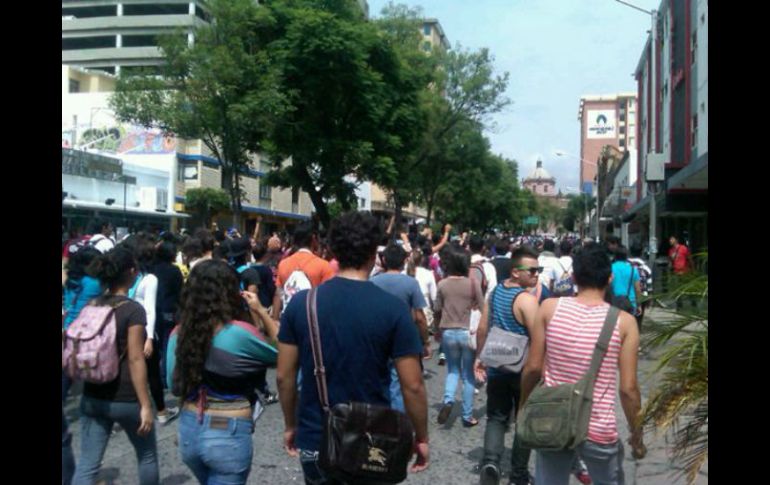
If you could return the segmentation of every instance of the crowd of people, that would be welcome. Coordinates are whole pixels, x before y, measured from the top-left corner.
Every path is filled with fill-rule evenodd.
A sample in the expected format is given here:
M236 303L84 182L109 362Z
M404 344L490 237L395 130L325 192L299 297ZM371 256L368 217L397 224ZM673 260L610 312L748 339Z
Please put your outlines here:
M62 372L63 483L93 484L115 426L125 431L136 452L141 485L159 483L155 422L163 427L178 418L179 456L201 483L247 483L254 452L251 437L264 406L280 401L284 419L284 446L288 454L299 459L307 484L341 483L318 463L325 420L308 322L310 307L316 314L328 405L352 401L384 406L405 413L413 427L416 459L410 470L417 473L430 466L428 419L444 424L453 411L458 387L462 386L462 426L471 427L481 424L474 414L482 388L486 394L486 420L480 483L498 484L506 429L540 381L547 386L576 382L588 370L594 348L611 305L621 309L597 377L587 438L576 450L536 451L536 477L538 484L567 484L571 472L583 483L623 484L623 455L614 403L618 391L631 434L630 444L637 459L645 455L639 416L641 401L636 375L640 330L652 284L652 272L642 259L639 245L626 250L614 236L600 244L566 236L558 240L509 235L452 234L452 225L445 225L439 234L414 226L399 234L367 212L350 212L335 219L323 235L310 221L299 224L290 236L245 237L236 230L200 229L188 234L138 232L115 242L111 223L99 221L93 235L67 240L63 249L63 342L80 338L72 329L87 325L85 307L110 307L118 358L117 376L105 382L85 382L80 402L81 452L76 465L63 404L72 386L71 371ZM525 339L527 356L517 367L495 366L481 358L485 345L500 331ZM447 369L439 413L429 418L423 361L434 358ZM532 450L523 446L514 433L510 484L533 483L527 467ZM686 271L687 247L672 243L674 271ZM275 365L277 394L270 390L265 371ZM163 397L167 389L179 398L179 406L167 407ZM434 356L432 339L440 343Z

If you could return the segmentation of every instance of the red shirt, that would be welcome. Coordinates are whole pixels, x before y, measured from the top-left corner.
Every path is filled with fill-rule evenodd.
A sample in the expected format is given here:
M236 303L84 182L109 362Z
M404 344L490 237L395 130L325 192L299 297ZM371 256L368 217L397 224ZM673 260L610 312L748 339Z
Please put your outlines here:
M673 272L677 274L687 273L688 265L687 259L690 254L689 248L682 244L678 244L669 250L669 257L672 264Z

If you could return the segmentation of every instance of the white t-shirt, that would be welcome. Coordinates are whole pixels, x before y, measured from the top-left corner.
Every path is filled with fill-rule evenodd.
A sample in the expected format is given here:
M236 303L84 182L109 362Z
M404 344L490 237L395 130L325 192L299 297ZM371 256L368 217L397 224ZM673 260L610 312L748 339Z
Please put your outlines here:
M483 262L482 266L487 282L487 291L484 297L493 289L497 286L497 273L494 266L485 258L482 256L477 254L471 255L471 264L474 264L480 261Z
M420 287L423 296L431 309L434 301L435 303L437 296L437 286L433 272L423 267L415 267L415 277ZM406 274L406 269L403 273Z
M551 282L557 280L563 272L558 263L558 259L550 252L543 252L538 258L538 265L543 267L543 271L539 277L539 282L547 288L551 288Z
M562 266L557 265L557 269L559 273L557 279L563 277L563 273L566 272L571 274L573 270L572 267L573 261L571 256L563 256L557 259L558 263Z
M110 237L105 236L102 234L98 234L93 236L89 241L89 244L99 251L104 254L114 248L116 244L114 240Z
M154 334L156 319L156 303L158 284L158 280L156 276L152 274L144 274L139 283L133 298L136 302L142 305L146 313L147 324L146 328L147 338L154 339Z

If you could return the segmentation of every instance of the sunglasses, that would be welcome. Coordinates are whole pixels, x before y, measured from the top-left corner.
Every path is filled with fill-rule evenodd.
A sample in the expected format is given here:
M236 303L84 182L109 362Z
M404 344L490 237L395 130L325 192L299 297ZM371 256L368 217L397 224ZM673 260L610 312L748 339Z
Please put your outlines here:
M533 276L537 274L542 273L543 269L543 267L535 267L517 266L516 269L519 270L523 270L527 271Z

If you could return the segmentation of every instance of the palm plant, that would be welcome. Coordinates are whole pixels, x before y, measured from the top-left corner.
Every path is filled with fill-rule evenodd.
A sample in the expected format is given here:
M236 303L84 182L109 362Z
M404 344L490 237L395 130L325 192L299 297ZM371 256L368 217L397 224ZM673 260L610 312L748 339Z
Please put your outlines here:
M672 278L669 293L656 297L678 301L688 300L697 304L690 308L673 311L667 320L651 321L646 327L642 337L643 347L648 350L660 349L662 354L657 365L652 372L656 383L642 412L642 419L646 426L662 433L672 433L672 459L684 466L677 476L685 475L689 484L694 483L700 470L708 457L708 275L700 269L689 274ZM695 256L703 263L700 267L706 267L708 252Z

